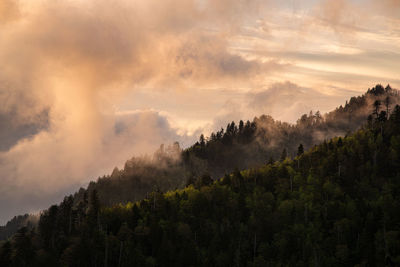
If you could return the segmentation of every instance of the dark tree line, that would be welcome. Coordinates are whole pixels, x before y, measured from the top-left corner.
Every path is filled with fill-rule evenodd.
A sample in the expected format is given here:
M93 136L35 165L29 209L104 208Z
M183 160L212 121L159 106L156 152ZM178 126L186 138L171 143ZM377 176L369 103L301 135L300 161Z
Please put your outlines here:
M322 116L319 111L302 115L295 124L291 124L274 120L271 116L263 115L246 122L240 121L238 125L233 122L229 123L226 128L211 134L208 139L201 135L199 141L189 148L183 151L183 161L189 172L198 177L205 171L215 178L221 177L228 172L232 172L235 168L244 169L258 167L272 160L281 160L287 157L296 157L299 144L303 145L303 149L307 149L328 139L338 136L344 136L359 129L371 113L378 117L383 110L388 114L392 107L400 103L400 97L397 90L392 89L389 85L385 88L378 84L361 96L353 97L342 106ZM379 103L377 107L375 103Z
M343 136L358 129L365 121L369 114L373 113L370 119L376 119L380 116L379 120L382 121L386 116L382 111L389 115L396 103L400 103L398 91L391 88L377 85L362 96L353 97L344 105L329 113L322 115L318 112L305 114L295 124L291 124L275 121L272 117L264 115L247 122L242 121L229 123L226 128L211 134L208 138L202 135L197 143L186 149L182 150L177 143L167 146L161 145L153 156L137 157L127 161L123 169L114 169L111 175L101 177L96 181L90 183L87 189L81 188L73 197L73 205L76 206L83 198L85 193L89 195L92 190L99 192L99 200L102 205L109 206L120 203L134 202L143 199L151 192L156 189L163 191L179 188L194 182L205 174L209 175L212 179L216 179L237 169L241 170L260 167L266 163L272 163L277 160L283 161L287 157L292 158L299 154L298 147L301 143L305 151L314 145L336 136ZM32 216L20 216L15 218L5 226L0 228L0 240L6 239L16 232L19 227L26 226L30 229L35 225L37 220Z
M381 109L378 116L372 115L364 126L353 134L329 139L305 151L303 145L297 144L297 156L293 158L286 157L259 167L241 171L237 169L215 181L208 175L202 175L186 188L163 193L158 188L139 201L107 207L100 203L101 195L97 190L85 191L78 204L73 206L73 197L66 197L60 205L55 205L43 212L37 228L32 230L22 228L9 240L4 243L0 250L0 266L400 266L400 152L400 107L396 105L390 115Z

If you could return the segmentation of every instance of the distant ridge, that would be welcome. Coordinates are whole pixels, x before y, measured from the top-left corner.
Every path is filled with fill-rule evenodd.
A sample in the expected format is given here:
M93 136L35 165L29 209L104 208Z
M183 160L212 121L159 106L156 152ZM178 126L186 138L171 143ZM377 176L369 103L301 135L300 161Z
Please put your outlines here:
M89 190L83 190L83 196L76 206L74 202L77 197L68 197L59 205L54 205L42 213L36 229L21 228L14 236L0 246L0 266L23 266L25 262L33 266L400 266L400 131L400 105L383 108L379 99L375 99L365 124L359 129L342 137L336 137L326 140L306 150L299 144L296 156L291 158L283 152L280 159L250 169L233 171L216 180L205 174L192 181L182 188L164 193L157 187L141 201L115 204L111 206L102 204L95 183L89 184ZM179 166L183 162L170 157L169 152L178 151L176 144L166 149L162 148L153 156L152 163L164 163L167 170L170 165ZM105 180L126 185L124 175L135 169L135 164L128 163L124 170L116 170ZM228 137L216 137L216 140L230 137L232 142L224 145L232 146L236 143L231 134L236 132L231 123L227 131ZM196 145L206 149L208 142L202 137ZM238 131L245 131L246 127L239 124ZM242 144L249 141L240 139Z
M326 114L322 114L318 111L302 115L295 124L291 124L275 120L269 115L256 116L253 121L234 123L229 123L226 128L212 134L207 138L202 135L199 141L183 151L177 143L167 146L162 145L152 156L132 158L125 163L124 169L120 170L115 168L111 175L99 177L97 181L91 181L86 189L82 188L72 196L66 197L64 201L70 198L74 206L78 206L93 190L97 191L101 204L107 206L141 200L154 190L158 190L163 192L195 183L200 177L209 176L213 179L217 179L237 169L242 170L252 168L257 168L268 162L272 162L287 157L296 157L300 143L306 150L313 146L336 136L344 136L358 129L367 122L368 116L375 110L373 105L376 101L380 101L380 110L384 111L393 109L396 104L400 104L400 95L398 90L391 88L389 84L385 87L378 84L362 95L350 98L345 104ZM0 240L8 238L20 228L26 226L33 227L37 220L34 216L25 215L15 217L4 226L0 226Z

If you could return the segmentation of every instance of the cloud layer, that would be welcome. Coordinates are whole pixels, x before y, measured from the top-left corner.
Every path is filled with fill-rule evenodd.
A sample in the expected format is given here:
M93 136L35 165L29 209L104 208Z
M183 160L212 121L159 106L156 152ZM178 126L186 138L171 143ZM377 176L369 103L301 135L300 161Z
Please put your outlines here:
M217 86L243 83L250 78L268 72L274 63L249 60L232 53L229 49L230 36L237 31L243 22L258 9L258 1L183 1L179 0L157 1L49 1L7 0L0 3L0 25L3 37L0 41L0 59L3 63L0 73L0 99L3 104L0 108L0 120L2 124L0 162L2 203L9 203L2 207L2 220L18 212L41 208L42 204L61 196L71 189L109 171L114 166L122 163L133 155L151 152L163 142L184 141L189 137L182 134L178 135L164 116L154 111L140 111L132 113L118 113L116 106L127 92L139 87L186 88L193 86Z
M371 1L364 5L352 0L292 1L292 5L265 0L153 0L139 1L117 0L1 0L0 5L0 104L0 200L2 212L0 222L17 213L40 209L93 178L108 172L116 165L120 165L133 155L151 152L163 142L179 141L188 144L203 130L215 129L234 119L251 118L262 113L269 113L283 120L294 121L297 116L319 103L318 109L327 110L355 92L348 89L349 84L358 86L353 90L358 91L379 82L400 83L395 71L399 61L400 29L398 23L399 0ZM359 16L366 10L376 11L370 20ZM370 46L382 48L377 51Z

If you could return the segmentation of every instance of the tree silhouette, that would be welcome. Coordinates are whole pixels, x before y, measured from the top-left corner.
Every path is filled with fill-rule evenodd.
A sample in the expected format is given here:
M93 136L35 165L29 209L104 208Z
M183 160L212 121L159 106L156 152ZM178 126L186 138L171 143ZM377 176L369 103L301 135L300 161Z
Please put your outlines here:
M377 119L379 115L379 110L381 105L381 101L379 100L375 100L374 105L373 103L374 109L373 113L376 117Z
M304 148L302 144L300 144L298 148L297 155L298 156L302 155L304 152Z

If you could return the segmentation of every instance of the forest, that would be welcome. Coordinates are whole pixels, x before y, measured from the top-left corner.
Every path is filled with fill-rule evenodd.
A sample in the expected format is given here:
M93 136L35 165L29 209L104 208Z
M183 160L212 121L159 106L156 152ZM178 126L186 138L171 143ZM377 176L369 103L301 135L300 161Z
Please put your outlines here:
M344 106L324 115L310 113L301 117L295 125L275 121L267 115L245 122L233 123L206 138L202 135L199 141L183 151L177 143L166 147L162 146L151 158L134 158L126 162L124 170L115 169L111 175L100 178L75 194L68 196L58 205L54 205L42 212L36 224L21 228L13 235L0 243L0 266L400 266L400 260L400 175L400 108L397 90L377 85L362 96L353 98Z
M93 189L97 191L102 205L109 206L121 203L134 202L141 200L155 190L166 191L181 188L193 182L203 175L208 175L214 180L218 179L236 169L241 170L260 167L267 163L287 157L292 158L296 156L299 143L306 150L317 144L337 136L344 136L358 129L367 121L368 115L376 111L373 105L377 100L380 104L380 109L388 113L392 107L400 103L399 92L389 86L377 85L361 96L353 97L342 106L333 111L323 115L318 112L305 114L299 118L296 124L291 124L274 120L271 116L263 115L247 122L229 123L226 128L210 134L208 138L201 135L198 142L185 149L181 149L178 143L167 145L162 145L152 156L134 157L126 162L122 170L115 168L111 174L99 178L88 185L87 189L82 188L73 195L74 207L83 199L84 193L89 194Z

